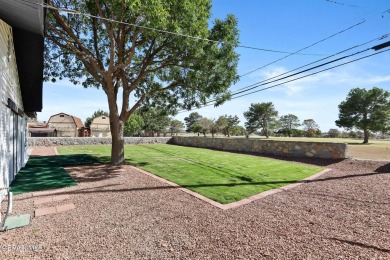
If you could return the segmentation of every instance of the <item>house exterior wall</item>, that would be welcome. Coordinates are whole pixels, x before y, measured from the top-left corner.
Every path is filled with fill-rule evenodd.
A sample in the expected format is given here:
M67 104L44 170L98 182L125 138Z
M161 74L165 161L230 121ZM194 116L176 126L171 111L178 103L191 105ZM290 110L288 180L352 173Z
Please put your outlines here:
M72 116L65 114L61 113L56 115L51 116L48 122L49 127L51 128L55 128L57 131L57 136L60 137L75 137L79 136L79 132L75 123L72 117Z
M90 126L91 133L91 137L111 137L110 126L109 116L100 116L95 118L94 118Z
M0 19L0 189L7 188L14 179L16 174L25 164L27 160L26 143L27 118L21 113L17 113L8 107L8 99L12 100L21 112L23 108L22 98L20 90L19 79L13 42L12 28Z

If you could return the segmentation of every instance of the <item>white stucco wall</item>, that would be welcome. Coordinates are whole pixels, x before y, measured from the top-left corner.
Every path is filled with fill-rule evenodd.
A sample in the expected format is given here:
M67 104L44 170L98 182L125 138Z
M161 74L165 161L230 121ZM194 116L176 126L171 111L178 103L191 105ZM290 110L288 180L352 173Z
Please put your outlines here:
M16 174L25 163L27 159L26 146L26 139L27 119L14 113L11 109L7 107L8 99L10 97L17 107L23 110L23 106L19 82L13 42L12 28L0 19L0 189L7 188L14 178Z

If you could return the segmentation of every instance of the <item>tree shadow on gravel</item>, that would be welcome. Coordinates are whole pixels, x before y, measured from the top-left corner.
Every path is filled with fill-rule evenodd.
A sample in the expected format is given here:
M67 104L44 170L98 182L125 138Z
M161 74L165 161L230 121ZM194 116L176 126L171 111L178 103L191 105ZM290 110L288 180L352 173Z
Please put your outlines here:
M120 176L120 174L113 172L107 172L95 171L97 172L85 173L83 175L79 175L72 173L74 172L70 173L70 174L77 183L82 183L95 182L107 180L116 178L116 177Z
M316 182L330 181L335 180L348 179L362 177L372 176L377 175L375 176L381 175L385 175L389 174L390 176L390 172L372 172L370 173L362 173L345 175L332 177L326 177L324 178L320 177L316 179L310 180L303 180L301 181L307 183Z
M350 197L346 196L332 195L329 193L325 193L321 194L320 192L307 192L300 190L299 191L289 190L290 193L294 193L300 196L304 196L309 198L313 198L316 197L322 200L324 200L332 202L342 202L343 204L354 205L357 203L365 204L366 206L370 206L371 204L384 205L390 205L390 202L378 202L370 200L364 200L356 199L352 194ZM387 201L384 197L382 201Z
M286 185L294 183L311 183L342 179L353 178L357 177L374 175L383 174L390 174L390 173L367 173L363 174L360 174L344 176L324 178L322 179L305 180L295 181L282 181L260 182L255 182L247 183L249 182L239 183L223 183L207 184L185 185L179 186L181 185L173 186L168 184L161 186L139 187L124 189L97 189L110 186L117 186L115 185L109 185L90 188L95 190L92 191L86 191L80 190L70 191L70 193L90 193L97 192L95 193L106 192L128 192L135 191L158 190L171 189L184 188L188 188L188 189L192 188L215 187L231 187L235 186L256 185L261 185L284 184Z
M390 163L388 163L386 164L381 166L376 169L375 172L380 173L390 173Z
M383 252L388 253L390 253L390 249L386 249L377 247L378 246L369 245L359 242L347 240L335 238L328 238L326 239L338 241L344 243L350 244L350 245L362 247L370 249L372 249Z

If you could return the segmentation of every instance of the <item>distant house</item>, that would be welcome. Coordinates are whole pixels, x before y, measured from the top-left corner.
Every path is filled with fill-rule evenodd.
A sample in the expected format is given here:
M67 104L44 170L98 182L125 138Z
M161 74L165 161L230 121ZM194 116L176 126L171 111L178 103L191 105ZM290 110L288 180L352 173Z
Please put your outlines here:
M28 123L28 129L29 137L56 137L57 135L57 130L54 128L50 128L48 124L46 123Z
M93 119L92 124L91 122L90 128L91 136L94 137L111 137L110 126L110 121L108 116L102 115Z
M44 39L43 35L44 23L44 12L42 7L36 4L42 4L44 0L32 0L20 1L0 0L0 203L5 189L7 189L17 173L25 164L28 158L26 141L27 137L27 125L28 117L36 117L36 112L40 112L42 108L43 62ZM26 5L26 1L32 3Z
M80 118L64 113L57 113L59 114L52 115L48 121L48 127L51 128L56 129L58 138L59 137L80 137L84 136L84 125Z

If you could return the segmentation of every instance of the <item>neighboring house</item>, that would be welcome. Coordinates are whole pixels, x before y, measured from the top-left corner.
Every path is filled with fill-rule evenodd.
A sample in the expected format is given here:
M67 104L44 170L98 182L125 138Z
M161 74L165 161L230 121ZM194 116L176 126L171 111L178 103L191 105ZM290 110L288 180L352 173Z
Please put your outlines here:
M84 136L84 125L80 118L67 114L63 113L59 113L59 114L52 115L48 121L48 126L51 128L56 129L58 138L59 137L80 137Z
M102 115L95 118L94 118L90 126L90 132L92 137L111 137L110 126L110 121L108 116Z
M29 137L56 137L57 135L57 130L54 128L50 128L47 123L28 123L28 129Z
M44 40L43 34L44 24L44 12L42 7L36 4L42 4L44 0L28 0L20 1L0 0L0 191L7 189L17 173L25 164L28 159L26 137L27 139L27 121L28 117L36 117L36 112L40 112L42 108L43 60ZM0 194L0 203L3 197Z

